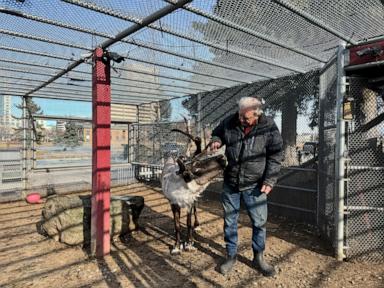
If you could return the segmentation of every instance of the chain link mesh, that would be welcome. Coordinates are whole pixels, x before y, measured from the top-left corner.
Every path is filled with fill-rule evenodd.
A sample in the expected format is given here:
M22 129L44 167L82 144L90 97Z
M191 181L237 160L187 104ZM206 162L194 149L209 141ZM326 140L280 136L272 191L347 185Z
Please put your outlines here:
M177 128L185 131L185 122L168 121L177 117L175 109L185 109L188 118L192 120L192 130L202 136L203 144L209 140L213 128L228 115L237 111L237 103L240 98L246 96L258 96L266 101L265 107L266 113L274 117L282 133L284 139L286 154L284 166L297 166L317 158L318 140L317 124L318 90L318 72L311 72L303 75L291 76L279 79L238 86L195 95L175 100L160 102L160 108L146 104L139 106L139 124L133 128L132 135L136 135L140 147L134 158L137 162L154 163L159 163L159 159L150 159L155 155L161 154L150 150L153 148L164 147L164 145L173 146L175 151L185 151L179 147L188 143L186 136L179 136L175 133L170 133L170 129ZM198 118L199 128L195 123Z
M6 96L0 96L0 196L5 198L7 194L11 194L22 189L22 149L23 145L22 116L22 103L18 97Z
M44 194L56 190L65 193L82 189L90 189L91 179L92 138L91 109L91 103L79 103L70 101L30 98L27 103L26 139L23 147L24 132L23 123L22 102L19 97L0 97L1 115L0 127L5 133L1 133L0 162L1 177L0 194L2 200L15 200L25 188L28 193L37 189ZM132 169L128 163L128 124L136 119L136 106L112 104L111 145L112 185L126 183L134 179ZM22 175L24 166L27 175ZM32 115L31 119L28 108ZM26 181L23 183L24 176Z
M318 206L318 214L317 216L319 228L323 235L325 236L333 243L335 235L335 213L338 213L335 209L335 193L336 189L335 176L335 156L336 134L336 99L337 77L337 66L336 61L332 61L326 70L321 73L320 78L319 127L319 160L318 171L319 175Z
M355 1L352 6L343 0L336 3L301 1L236 1L232 0L214 1L195 1L155 22L112 46L110 50L126 58L125 63L114 63L113 84L130 84L133 92L121 93L121 87L114 89L112 97L115 103L139 104L153 100L169 99L174 97L221 89L317 69L321 63L326 63L341 39L321 26L329 26L346 39L356 41L384 34L383 4L378 0L361 3ZM1 3L2 43L0 47L3 56L0 62L1 69L11 73L10 77L23 80L23 86L17 81L7 81L11 87L0 92L10 94L25 94L74 61L83 57L100 44L136 23L141 23L146 16L176 0L164 1L157 0L145 1L91 1L75 0L39 2L29 0L21 1L6 0ZM72 89L73 81L57 81L33 95L42 97L89 100L90 78L90 65L82 64L71 73L76 85L83 86L78 93ZM145 90L147 96L136 92L148 84L162 92L155 96L156 92ZM306 13L318 21L308 21L299 13ZM297 9L296 14L286 7L290 5Z
M247 96L256 96L265 100L265 111L267 115L273 116L282 134L284 140L285 154L284 166L297 166L309 161L317 157L318 141L317 119L318 99L318 72L314 71L301 75L297 75L284 77L277 80L272 80L257 82L252 84L242 85L226 89L222 89L206 93L200 94L200 111L197 105L197 97L192 97L187 101L188 109L196 112L200 115L201 125L209 133L222 120L228 115L237 111L237 105L239 98Z
M189 149L188 137L170 131L174 128L185 130L188 125L192 135L200 135L206 145L213 128L227 115L236 111L239 98L243 96L256 96L265 99L265 113L273 116L284 138L285 168L315 168L319 159L319 173L318 220L323 234L334 240L335 188L335 110L336 72L334 63L319 77L316 69L333 55L340 39L353 42L384 35L384 7L381 0L359 1L321 1L287 0L265 1L258 0L244 1L226 0L216 1L194 0L194 1L113 45L110 49L126 59L122 63L113 62L111 74L112 108L111 152L113 164L132 162L161 164L165 156L185 154ZM22 1L7 0L0 4L1 14L0 104L32 91L75 61L86 56L97 46L175 0L127 1L88 0ZM92 136L89 122L78 118L90 117L91 85L91 62L87 61L32 95L35 103L42 106L42 116L50 116L49 120L36 118L25 123L25 132L16 124L0 118L1 148L18 159L0 158L1 193L22 187L23 169L48 167L47 163L70 165L90 165ZM348 148L351 160L348 164L350 180L346 199L349 209L347 231L350 256L368 255L371 248L383 246L382 234L383 220L380 208L383 204L382 185L382 126L378 125L364 130L376 114L382 113L381 95L362 89L368 85L362 80L354 79L351 83L351 92L363 95L355 101L355 119L350 123ZM71 129L82 135L81 145L63 151L64 147L54 144L52 139ZM27 185L32 186L33 178L43 180L44 176L29 172ZM132 175L132 170L121 170L112 175ZM61 115L50 115L50 106L62 111ZM69 181L74 181L77 171L64 177ZM50 179L60 179L61 171L57 174L50 172ZM32 141L39 131L42 143ZM20 118L22 114L13 107L12 114ZM368 105L375 97L377 105ZM64 131L58 132L59 125L64 125ZM88 101L86 104L69 100ZM312 185L309 190L317 191Z
M383 192L384 182L383 171L384 173L384 150L383 146L384 124L383 122L374 125L370 125L375 118L382 114L384 109L383 102L383 91L372 86L367 79L350 77L349 82L349 94L353 100L353 119L348 127L348 137L347 143L349 162L348 160L347 171L349 180L347 186L346 204L348 213L346 217L347 251L347 257L375 261L384 261L384 196Z
M171 131L173 129L178 129L182 131L187 132L194 136L198 136L195 114L185 106L187 102L196 96L191 96L167 101L163 101L155 104L146 104L138 106L138 122L130 127L130 139L133 139L133 144L130 151L131 159L135 162L146 164L163 164L164 160L170 156L177 157L181 155L186 155L188 149L189 153L193 153L196 148L191 145L188 137L180 133Z

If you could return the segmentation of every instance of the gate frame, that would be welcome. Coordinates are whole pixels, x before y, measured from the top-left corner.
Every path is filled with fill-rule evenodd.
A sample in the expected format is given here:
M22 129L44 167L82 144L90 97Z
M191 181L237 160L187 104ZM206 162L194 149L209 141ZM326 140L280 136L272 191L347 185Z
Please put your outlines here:
M345 154L346 150L345 143L345 130L346 122L343 116L343 106L346 89L346 78L344 69L345 61L346 43L342 42L338 47L337 58L337 76L336 113L337 117L336 122L336 136L335 171L335 184L337 182L335 194L336 208L335 223L336 231L335 235L336 247L336 256L337 260L342 261L345 257L344 233L345 211L345 205L344 201L345 193L345 165L346 161Z

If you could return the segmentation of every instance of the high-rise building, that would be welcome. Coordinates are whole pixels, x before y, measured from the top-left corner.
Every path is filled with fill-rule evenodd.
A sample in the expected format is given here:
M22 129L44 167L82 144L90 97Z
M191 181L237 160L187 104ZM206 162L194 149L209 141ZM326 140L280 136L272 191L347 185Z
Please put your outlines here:
M15 128L17 128L21 127L21 120L19 119L14 118L12 114L12 96L8 96L0 95L0 140L3 141L8 141L13 139L16 135L17 134Z
M2 125L13 127L14 123L11 112L12 103L12 99L11 96L4 96L0 95L0 121Z
M128 83L133 86L137 86L135 88L127 87L127 95L131 94L134 95L138 92L137 96L150 97L153 95L151 94L145 95L149 88L155 89L161 84L158 76L159 72L158 68L154 66L141 64L134 62L128 62L123 65L127 70L122 70L122 76L127 79L125 83ZM137 122L137 105L132 105L116 104L112 103L111 108L111 115L112 121ZM151 104L141 105L139 118L141 123L151 123L155 121L157 117L157 103L149 103ZM163 92L154 90L151 93L161 94ZM143 74L139 73L130 72L130 68L135 71L143 72ZM130 89L137 91L130 93ZM147 84L152 83L154 84Z
M20 117L21 111L15 111L19 109L17 109L14 111L12 111L13 100L12 102L13 97L11 96L6 96L0 95L0 124L11 128L16 128L21 126L21 122ZM18 118L12 117L14 116L18 116ZM15 112L15 115L12 113Z

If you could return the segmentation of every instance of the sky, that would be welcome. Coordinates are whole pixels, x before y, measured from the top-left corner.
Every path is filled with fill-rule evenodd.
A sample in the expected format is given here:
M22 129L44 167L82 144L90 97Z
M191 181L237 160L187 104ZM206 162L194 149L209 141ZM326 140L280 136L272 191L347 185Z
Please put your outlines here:
M60 21L70 23L74 25L83 26L113 35L120 31L129 27L132 23L113 18L73 5L58 1L53 5L49 5L45 2L27 0L23 2L6 2L0 5L10 9L16 9L29 14L39 15L45 18L54 18ZM214 57L207 47L167 34L164 40L164 34L150 29L143 29L133 34L131 38L154 44L162 48L189 54L192 46L197 57L203 57L207 59ZM63 29L37 22L33 22L34 30L32 34L48 38L62 39L63 42L77 43L88 47L93 46L104 41L105 39ZM35 99L45 113L50 115L90 117L91 110L90 103L67 101L55 101L40 99ZM168 4L164 2L153 2L157 5L144 4L142 0L132 0L130 1L116 1L112 8L130 12L141 18ZM174 26L176 20L178 30L185 32L189 30L193 21L206 21L206 19L189 12L187 17L180 17L180 13L176 12L161 19L163 25ZM32 22L5 14L1 16L3 28L14 31L25 32L30 26ZM65 47L36 41L33 50L47 52L52 54L67 55L69 50ZM16 43L12 37L4 37L3 42L6 46L19 46L23 48L30 46L33 41L20 38ZM119 52L126 52L137 47L133 45L123 44L118 44L110 48ZM69 64L62 60L49 59L47 64L52 66L65 67ZM177 77L180 71L167 69L166 75ZM84 51L79 49L70 49L75 52L74 59L79 58ZM204 5L204 9L213 9L201 0L195 0L196 5ZM161 83L168 84L176 82L170 79L159 78ZM104 6L112 5L107 1L102 1L97 5ZM173 57L174 63L181 63L184 59ZM34 58L24 59L25 55L20 53L20 60L29 61ZM5 52L7 58L11 58L11 52ZM49 79L35 76L37 80L44 80ZM91 21L97 14L99 21ZM166 43L175 47L161 47ZM182 107L176 103L174 111ZM159 59L166 54L158 54ZM185 47L179 51L179 45ZM58 34L63 37L58 38Z
M53 5L46 5L45 2L36 2L27 0L24 5L20 4L18 8L25 12L40 15L44 17L52 17L64 22L70 22L75 25L84 26L88 26L96 30L109 33L119 31L128 27L130 23L116 19L109 21L112 19L97 13L76 6L58 2ZM208 60L215 56L207 47L188 41L184 39L149 29L143 29L132 35L133 39L153 44L161 48L170 50ZM68 116L91 117L91 103L74 101L55 100L41 99L35 98L36 103L40 106L46 115L59 116ZM192 33L200 33L196 31L191 31L192 22L197 21L203 23L208 20L192 13L181 13L175 12L161 19L162 25L171 27L185 33L189 31ZM167 5L165 2L156 2L159 7L151 7L140 0L132 0L130 1L116 1L112 8L120 7L122 11L135 11L138 17L144 17L162 6ZM94 45L103 41L99 36L92 39L92 37L80 33L67 31L69 35L63 35L63 41L68 41L78 43L82 43L82 46L87 46ZM40 23L38 26L34 21L36 30L33 34L47 34L46 38L52 38L64 30ZM172 101L173 112L171 118L172 121L181 121L183 116L188 116L188 111L183 108L181 104L182 99ZM196 7L202 7L203 9L212 12L214 1L196 0L192 3ZM18 19L18 23L10 23L10 21L5 21L6 28L12 30L24 29L28 23ZM111 47L111 49L124 54L131 49L137 49L135 45L118 44ZM66 52L65 48L53 45L42 46L59 54ZM166 75L177 77L181 75L180 71L167 69ZM61 60L55 60L51 59L49 64L62 67L65 63ZM171 64L178 65L183 61L182 58L174 57ZM71 13L65 13L57 14L57 5L62 5L62 9ZM160 78L160 82L166 84L170 84L175 81L168 79ZM101 0L98 5L103 6L109 6L111 2ZM95 15L100 16L98 21L88 21ZM158 52L157 57L152 60L162 60L159 57L166 55ZM82 14L81 20L72 16ZM188 65L194 65L193 61L187 61ZM163 72L164 68L159 68L161 74ZM78 53L83 52L79 50L74 50ZM83 36L83 38L76 38L76 36ZM109 24L105 26L101 25L103 23ZM76 53L75 58L80 57Z
M55 116L74 116L88 118L92 117L92 103L90 102L71 101L65 100L44 99L40 98L33 98L34 102L41 107L44 115ZM21 114L21 110L15 107L21 103L21 97L12 97L12 114L19 117Z
M103 27L100 22L108 23L106 21L107 17L97 13L99 21L88 21L93 17L94 12L71 5L59 2L57 3L72 13L65 13L57 14L57 5L47 5L46 2L36 2L27 0L24 5L20 4L20 9L25 12L40 15L44 17L53 17L65 22L73 22L73 24L83 26L89 26L93 29L105 32L113 31L113 28L119 31L126 28L130 25L129 22L116 20L112 25L109 17L110 25ZM207 47L173 36L153 31L149 29L144 29L133 34L133 38L149 43L153 42L161 48L165 48L187 54L190 53L196 53L196 57L204 58L207 60L214 57ZM54 116L73 116L91 118L92 103L88 102L57 100L35 98L35 102L39 105L45 115ZM182 32L190 31L192 21L197 21L201 22L206 20L192 13L177 13L177 12L165 17L161 20L163 25L167 25L174 26L175 22L179 27L173 27ZM137 11L137 17L144 17L154 10L161 7L153 7L151 11L148 5L143 5L142 0L134 0L130 1L116 1L117 5L122 5L121 9L128 11ZM67 41L81 43L86 46L94 45L104 40L97 37L94 39L88 35L81 39L77 38L78 33L67 31L69 35L63 35L63 41ZM182 107L181 102L185 98L172 101L172 121L181 121L183 116L189 116L187 110ZM38 26L34 21L36 30L33 34L47 34L46 38L52 38L64 30L40 23ZM26 29L29 22L26 22L17 18L3 18L6 19L17 19L18 22L6 21L3 23L6 29L15 30ZM202 6L206 10L211 11L212 7L205 3L216 3L212 1L196 0L193 5L197 7ZM131 45L119 45L111 47L111 50L116 49L120 53L137 46ZM65 48L55 47L55 45L45 46L43 44L44 49L51 49L59 54L66 52ZM173 76L177 77L180 71L171 71L167 68L167 74ZM50 61L50 65L63 66L62 59L56 63ZM161 77L160 82L170 84L171 80L167 80ZM108 2L100 1L100 6L109 5ZM74 15L81 15L83 19L75 19ZM162 47L162 44L172 45L175 47ZM188 15L188 17L180 17L180 15ZM75 54L75 58L80 56ZM185 48L176 48L180 46ZM164 54L158 54L159 57ZM165 2L161 5L166 5Z
M90 102L70 101L64 100L38 99L35 98L35 102L41 107L45 114L49 115L60 116L76 116L80 117L89 118L92 116L92 103Z

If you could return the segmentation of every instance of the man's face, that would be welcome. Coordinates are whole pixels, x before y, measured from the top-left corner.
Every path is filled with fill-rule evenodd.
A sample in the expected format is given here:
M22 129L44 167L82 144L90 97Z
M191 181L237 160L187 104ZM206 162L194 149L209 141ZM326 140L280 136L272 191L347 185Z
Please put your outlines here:
M244 109L239 111L239 119L241 123L242 126L247 127L251 126L256 124L258 117L257 117L255 112L254 109Z

